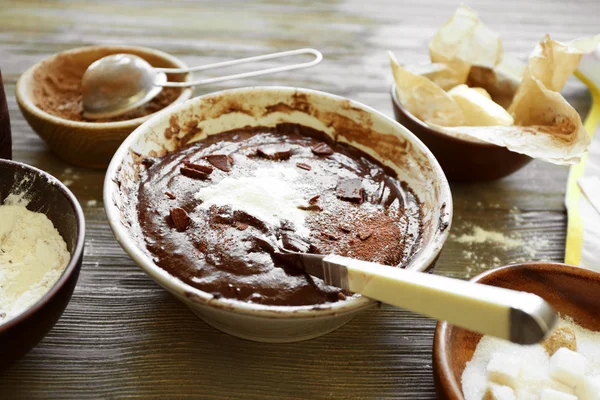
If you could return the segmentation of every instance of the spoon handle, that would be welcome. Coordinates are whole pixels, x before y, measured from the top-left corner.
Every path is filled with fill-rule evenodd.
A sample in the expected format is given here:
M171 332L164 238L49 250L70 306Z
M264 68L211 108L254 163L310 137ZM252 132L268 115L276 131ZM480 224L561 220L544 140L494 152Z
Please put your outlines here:
M322 259L324 282L379 301L426 315L439 320L444 320L461 327L483 334L488 334L518 343L527 344L540 342L545 335L555 324L557 315L547 303L537 295L455 279L397 268L335 255L330 255Z
M312 61L284 66L270 68L218 77L203 79L190 82L172 82L156 83L157 86L168 87L185 87L194 86L218 82L228 80L244 78L262 75L291 70L309 67L313 66L319 63L323 58L322 54L318 50L307 48L300 49L250 57L211 64L183 69L161 68L155 68L155 71L167 73L187 73L212 69L256 62L265 60L281 58L306 54L316 57Z

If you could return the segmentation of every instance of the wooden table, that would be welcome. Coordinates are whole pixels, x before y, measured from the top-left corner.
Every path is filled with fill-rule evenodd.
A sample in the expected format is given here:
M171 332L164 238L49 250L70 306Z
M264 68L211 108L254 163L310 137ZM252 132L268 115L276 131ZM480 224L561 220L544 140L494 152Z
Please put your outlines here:
M87 219L87 234L84 266L70 305L51 333L21 361L0 375L0 399L75 398L319 399L435 399L430 352L435 321L390 307L365 312L344 327L324 337L302 343L279 345L255 343L234 338L209 327L145 275L125 254L114 239L104 216L101 192L104 172L70 167L56 158L24 121L13 98L16 80L27 67L53 53L82 45L118 43L153 46L179 56L191 65L308 46L322 50L326 60L316 68L242 81L224 83L197 89L198 94L229 87L257 84L308 87L347 96L392 115L388 89L392 80L385 50L393 50L401 62L418 62L427 60L427 41L458 5L440 0L412 1L375 0L279 1L191 1L117 0L91 2L0 0L0 63L5 79L14 136L14 158L45 169L68 184L84 206ZM563 260L566 216L563 201L567 169L535 161L515 175L491 184L452 185L455 203L452 235L436 267L438 273L463 279L498 265L523 260ZM598 33L598 0L567 2L560 0L507 0L495 2L471 0L469 5L479 11L483 20L503 36L506 53L523 59L547 31L562 41ZM472 244L459 239L477 226L525 242L525 246L503 246L498 243ZM584 115L590 100L586 89L573 79L563 93Z

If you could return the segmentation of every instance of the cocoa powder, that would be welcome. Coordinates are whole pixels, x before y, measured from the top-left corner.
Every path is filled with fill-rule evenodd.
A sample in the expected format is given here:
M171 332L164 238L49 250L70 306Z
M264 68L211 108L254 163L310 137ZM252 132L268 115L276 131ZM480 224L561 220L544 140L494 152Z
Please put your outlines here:
M92 120L83 117L83 106L81 88L81 80L84 73L91 62L80 62L71 54L57 56L49 60L42 62L33 74L33 100L34 104L42 110L52 115L73 121L94 122L112 122L129 120L149 115L161 110L174 102L181 95L182 88L164 88L156 97L146 104L136 109L116 117Z

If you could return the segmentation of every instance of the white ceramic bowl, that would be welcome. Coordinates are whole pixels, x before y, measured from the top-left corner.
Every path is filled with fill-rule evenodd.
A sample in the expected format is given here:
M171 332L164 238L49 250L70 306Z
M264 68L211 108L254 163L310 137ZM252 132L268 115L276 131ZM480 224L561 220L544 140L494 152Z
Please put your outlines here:
M140 267L162 286L173 294L208 324L227 333L250 340L269 342L290 342L310 339L327 333L341 326L353 318L358 312L376 304L373 300L358 296L334 303L315 306L268 306L229 299L219 298L190 286L169 274L155 264L145 246L135 237L141 237L136 210L136 171L143 156L156 156L174 150L184 142L193 142L221 132L248 126L273 126L282 122L297 123L325 132L336 140L347 143L368 153L397 172L399 178L409 184L423 204L424 227L422 246L405 268L423 272L433 266L447 237L452 214L452 198L446 178L434 157L421 141L400 124L377 111L364 105L341 97L318 91L285 87L251 87L223 91L192 99L152 118L137 129L125 140L114 156L107 171L104 187L104 201L108 220L118 241Z

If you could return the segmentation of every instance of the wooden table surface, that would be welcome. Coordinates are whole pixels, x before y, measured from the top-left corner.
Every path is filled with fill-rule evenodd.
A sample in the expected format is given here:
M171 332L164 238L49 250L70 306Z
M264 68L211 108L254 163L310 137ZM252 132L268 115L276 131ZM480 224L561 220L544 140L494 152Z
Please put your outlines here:
M451 14L458 3L439 0L218 1L113 0L100 2L68 1L0 1L0 64L4 75L12 123L15 159L43 168L67 183L82 203L88 220L84 264L75 293L66 311L49 335L21 361L0 375L0 399L84 398L325 399L435 399L430 353L435 321L389 306L363 313L344 327L324 337L302 343L279 345L255 343L234 338L209 327L149 278L126 255L114 239L105 219L101 194L104 172L70 167L55 157L26 123L15 104L14 89L17 78L27 67L55 52L91 44L128 44L152 46L170 52L192 65L309 46L322 50L325 60L315 68L248 80L217 84L195 90L198 94L230 87L258 84L309 87L349 97L392 115L388 90L392 79L385 50L393 50L401 62L427 61L427 41ZM498 265L527 260L563 260L566 216L563 201L568 169L535 161L516 174L494 183L452 185L455 205L452 234L436 267L438 273L463 279ZM546 32L563 41L598 33L599 3L595 0L566 2L562 0L534 0L472 1L468 4L479 12L483 20L502 35L506 53L523 59ZM590 101L586 88L573 79L563 93L584 116ZM467 235L476 227L501 233L513 240L508 245L495 242L470 243Z

